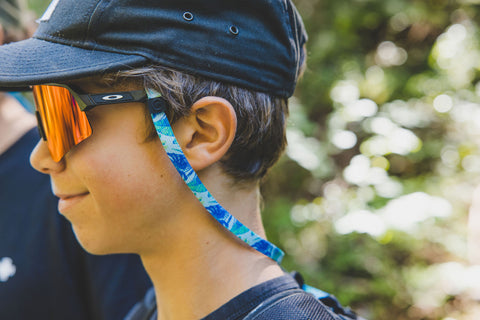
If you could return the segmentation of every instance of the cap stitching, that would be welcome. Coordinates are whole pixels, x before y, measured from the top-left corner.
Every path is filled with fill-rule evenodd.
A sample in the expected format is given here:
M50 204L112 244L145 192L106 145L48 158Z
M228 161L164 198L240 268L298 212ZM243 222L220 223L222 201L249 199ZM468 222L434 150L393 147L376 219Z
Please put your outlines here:
M300 46L300 42L296 28L297 24L298 24L297 17L292 7L292 12L294 23L295 29L293 34L295 41L295 47L296 65L295 80L298 76L300 65L300 54L301 50ZM291 5L293 5L292 2Z
M113 59L108 62L108 64L100 63L96 64L92 64L90 65L91 67L102 66L107 66L113 63L110 62L116 63L120 62L123 60L127 60L131 58L132 57L139 57L145 59L143 60L148 60L148 58L138 55L133 55L132 53L132 55L121 57L120 56L118 60ZM78 68L76 67L70 67L72 68L56 69L55 72L62 72L74 70L78 70ZM36 74L33 75L44 75L48 74L52 72L52 70L47 71L34 73ZM0 75L8 76L17 75L19 74L17 73L0 73ZM113 66L113 67L117 68L118 66L117 65ZM75 78L76 74L72 77ZM99 71L94 71L97 72Z
M286 26L289 38L289 39L294 38L292 31L292 26L288 10L288 6L287 2L291 2L288 0L282 0L282 7L284 11L283 13L286 18L287 21ZM296 51L294 47L289 42L290 46L290 52L293 56L295 60L296 61L291 61L292 66L295 66L296 71L292 78L289 80L293 81L293 85L294 84L296 83L298 68L298 59ZM290 88L288 90L290 93Z
M95 19L97 12L98 11L105 8L109 3L104 3L106 4L102 6L103 2L103 0L99 0L97 4L91 14L88 23L87 28L83 42L87 42L87 39L90 39L90 31L93 27L94 23L94 18L95 20L95 21L99 21L105 10L100 11L98 19ZM108 2L107 0L104 2Z

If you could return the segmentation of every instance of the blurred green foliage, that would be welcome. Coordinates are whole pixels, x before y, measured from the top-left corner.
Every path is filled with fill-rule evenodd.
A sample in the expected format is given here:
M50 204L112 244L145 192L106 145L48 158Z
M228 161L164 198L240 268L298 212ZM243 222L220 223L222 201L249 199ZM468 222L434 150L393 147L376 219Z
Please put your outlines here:
M479 36L480 0L294 0L304 19L310 37L308 45L308 67L291 103L291 113L288 132L289 146L285 155L274 168L262 185L264 200L264 220L269 238L288 252L283 264L287 270L300 270L309 284L335 294L344 305L349 305L366 318L373 320L423 320L444 319L471 320L480 318L480 271L468 264L467 233L468 210L472 191L479 181L480 163L480 49ZM45 0L27 0L30 7L39 16L49 3Z
M480 109L479 88L480 48L478 39L479 1L428 0L295 0L296 5L303 16L309 34L308 67L293 99L289 127L289 147L285 155L263 183L264 205L264 220L269 238L287 251L284 267L302 272L308 283L335 294L343 304L350 305L368 319L480 319L478 287L480 276L468 262L467 223L472 190L477 185L480 168ZM454 277L451 270L459 271Z
M40 17L41 15L46 9L47 8L50 1L46 0L26 0L28 7L35 13L37 17Z

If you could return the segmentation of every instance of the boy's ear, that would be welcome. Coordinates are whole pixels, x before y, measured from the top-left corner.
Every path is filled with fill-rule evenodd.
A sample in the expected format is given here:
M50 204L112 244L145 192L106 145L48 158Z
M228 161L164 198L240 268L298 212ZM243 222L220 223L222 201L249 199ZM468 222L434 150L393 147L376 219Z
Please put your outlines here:
M207 96L195 102L191 108L189 115L176 121L173 128L176 137L182 149L190 164L195 171L201 170L219 161L228 151L234 139L237 126L237 118L233 107L230 102L223 98L212 96Z

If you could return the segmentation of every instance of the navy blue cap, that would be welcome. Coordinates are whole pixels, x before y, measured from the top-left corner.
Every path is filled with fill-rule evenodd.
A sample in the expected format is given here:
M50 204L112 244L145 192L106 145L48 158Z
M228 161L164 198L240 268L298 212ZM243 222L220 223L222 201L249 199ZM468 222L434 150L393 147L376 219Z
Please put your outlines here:
M157 64L188 73L287 98L293 94L301 65L305 57L304 45L307 37L300 15L290 0L87 0L53 0L42 18L38 29L32 38L0 47L0 87L14 87L53 82L59 82L152 64Z

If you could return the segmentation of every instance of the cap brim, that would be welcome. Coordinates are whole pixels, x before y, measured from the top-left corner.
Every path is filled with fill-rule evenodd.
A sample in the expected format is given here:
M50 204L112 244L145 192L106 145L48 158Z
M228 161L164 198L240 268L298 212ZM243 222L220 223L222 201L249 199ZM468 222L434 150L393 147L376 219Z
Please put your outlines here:
M7 90L14 87L18 89L24 87L37 84L62 82L112 71L116 71L133 67L143 65L149 60L139 55L131 55L102 51L85 49L67 45L32 38L25 40L0 46L0 89Z

